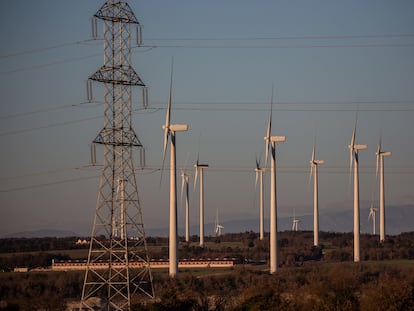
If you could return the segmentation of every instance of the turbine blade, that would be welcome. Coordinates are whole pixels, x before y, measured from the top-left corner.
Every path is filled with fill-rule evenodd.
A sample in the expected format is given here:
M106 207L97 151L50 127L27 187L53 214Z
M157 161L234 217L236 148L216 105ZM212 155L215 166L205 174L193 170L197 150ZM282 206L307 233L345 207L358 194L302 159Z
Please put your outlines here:
M314 144L312 152L311 161L314 162L315 158L315 146Z
M311 163L310 171L309 175L309 179L308 183L309 185L311 184L312 176L314 172L314 168L315 164L313 163Z
M184 191L185 179L186 178L185 175L184 171L181 171L182 182L181 185L180 203L180 209L182 208L183 196Z
M173 59L172 57L171 68L170 84L169 95L168 104L167 106L166 119L164 127L164 138L163 157L161 170L161 174L160 185L161 185L163 175L165 160L168 142L168 138L170 133L170 122L171 112L172 92L173 72Z
M376 158L376 178L378 175L379 164L381 153L381 138L380 136L379 142L377 147Z
M267 129L266 133L265 142L265 166L267 166L269 153L270 138L271 134L271 117L269 117Z
M259 172L257 168L256 170L255 174L256 172L255 177L255 190L257 188L258 180L258 176Z
M165 164L165 160L167 147L168 143L169 131L167 128L164 131L164 143L163 154L161 170L160 185L160 187L162 182L164 169Z
M197 163L195 170L194 186L194 191L196 190L196 186L198 177L198 160Z
M173 65L174 61L172 57L171 70L170 82L169 97L167 110L166 117L166 121L165 125L168 129L170 125L170 123L171 108L172 96L172 92L173 74Z
M256 169L259 169L260 167L260 163L256 154L256 161L255 159L256 163Z
M353 130L352 138L351 139L351 143L350 145L353 150L355 144L356 128L356 124Z
M352 171L353 157L354 147L355 143L356 129L356 123L355 125L352 136L351 141L351 143L349 147L350 151L350 178L351 176Z

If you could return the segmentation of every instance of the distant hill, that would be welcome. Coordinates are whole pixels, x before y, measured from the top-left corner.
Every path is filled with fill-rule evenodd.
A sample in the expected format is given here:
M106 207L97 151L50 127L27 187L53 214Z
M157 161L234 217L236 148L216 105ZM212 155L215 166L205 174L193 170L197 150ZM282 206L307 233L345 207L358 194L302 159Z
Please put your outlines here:
M26 231L8 234L3 236L3 238L32 238L51 237L55 237L59 238L66 237L75 237L80 236L76 233L71 231L59 230L47 229L42 230Z
M404 206L387 206L386 213L386 233L390 235L397 235L403 232L409 232L414 231L414 206L410 205ZM334 211L320 210L320 231L344 232L353 232L353 211L352 207L348 210L344 211ZM259 232L259 218L255 219L248 219L221 222L224 227L223 233L233 233L249 231ZM360 225L361 233L372 233L372 221L368 219L369 209L361 209L360 214ZM300 230L313 230L313 214L307 215L297 215L296 218L300 220L299 227ZM282 231L291 230L293 217L280 217L278 220L278 231ZM160 228L147 230L148 235L168 236L168 228ZM214 227L214 223L205 224L205 235L213 235ZM197 235L199 231L198 224L191 227L190 232ZM376 219L376 232L379 233L379 212L377 212ZM265 231L269 232L269 218L265 219ZM184 235L184 228L180 228L180 235Z
M386 211L386 233L390 235L397 235L403 232L410 232L414 231L414 205L407 205L403 206L387 206ZM325 209L320 211L320 231L346 232L353 232L353 212L352 207L344 211L329 211ZM42 237L74 237L83 236L72 231L48 229L50 230L39 230L19 232L0 236L4 238L11 237L23 237L27 238ZM224 227L223 233L236 233L248 231L259 232L259 221L258 217L254 219L247 219L221 222ZM369 210L368 208L360 210L361 233L372 233L372 221L368 220ZM299 227L300 230L313 230L313 214L296 216L300 220ZM292 230L292 221L293 217L279 217L278 222L278 231ZM168 236L168 227L162 227L160 228L146 228L146 236ZM205 226L205 232L206 236L213 235L214 227L214 223L207 223ZM199 235L199 228L198 224L193 224L190 229L190 235ZM379 212L377 212L376 221L377 235L379 231ZM269 219L265 218L265 231L269 232ZM184 236L184 228L179 228L179 235Z

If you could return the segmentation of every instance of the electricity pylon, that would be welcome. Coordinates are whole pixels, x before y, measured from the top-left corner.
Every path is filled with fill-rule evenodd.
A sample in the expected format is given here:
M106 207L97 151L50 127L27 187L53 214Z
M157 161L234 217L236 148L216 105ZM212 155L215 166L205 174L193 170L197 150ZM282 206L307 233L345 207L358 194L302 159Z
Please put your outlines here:
M132 127L132 87L137 86L146 91L145 85L131 65L131 28L137 26L137 43L140 43L140 24L126 1L107 0L93 17L93 35L96 36L96 21L101 20L103 24L104 58L104 65L88 79L88 99L92 99L91 81L101 82L104 87L104 127L92 143L103 145L104 155L103 164L87 263L80 307L81 310L95 310L91 298L99 297L102 303L101 310L131 310L131 298L144 294L154 299L154 292L140 204L132 154L133 147L143 147ZM146 94L144 94L144 104L146 104Z

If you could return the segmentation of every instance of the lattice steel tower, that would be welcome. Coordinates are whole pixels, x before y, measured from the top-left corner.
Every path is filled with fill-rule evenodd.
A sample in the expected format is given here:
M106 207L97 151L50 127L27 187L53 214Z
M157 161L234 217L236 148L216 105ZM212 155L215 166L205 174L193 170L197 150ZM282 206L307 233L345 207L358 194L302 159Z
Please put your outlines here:
M103 24L104 54L104 65L89 78L87 90L88 98L92 99L91 82L96 81L104 85L104 127L92 143L103 145L104 154L103 165L87 264L80 306L81 310L93 310L95 297L101 298L103 310L130 310L131 302L142 294L154 298L154 292L141 210L132 154L133 147L143 148L132 127L132 87L137 86L143 88L143 103L146 104L146 87L131 65L131 30L137 28L137 43L140 44L140 24L126 1L107 0L93 17L92 30L95 37L97 20L101 20Z

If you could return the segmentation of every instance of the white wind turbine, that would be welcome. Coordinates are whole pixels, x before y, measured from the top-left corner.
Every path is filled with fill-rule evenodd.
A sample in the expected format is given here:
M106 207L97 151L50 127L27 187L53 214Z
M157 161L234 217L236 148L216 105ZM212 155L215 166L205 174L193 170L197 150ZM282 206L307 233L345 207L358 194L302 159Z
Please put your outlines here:
M313 173L314 179L314 246L319 246L319 216L318 197L318 165L324 164L324 160L315 160L315 146L314 144L310 162L311 166L310 177L311 177Z
M360 222L359 193L359 174L358 170L359 166L359 159L358 154L359 150L367 149L367 145L355 144L356 126L355 124L350 146L348 146L350 150L350 174L352 171L352 165L354 162L354 262L360 262Z
M220 225L218 215L218 208L216 211L216 215L215 232L215 236L217 237L221 236L222 232L222 229L224 229L224 226Z
M209 168L208 164L200 164L199 161L199 157L197 154L197 161L195 165L194 164L195 170L194 189L196 186L198 174L199 172L200 178L199 186L200 188L199 192L200 208L200 247L204 247L204 180L203 175L204 169Z
M271 136L272 105L273 103L273 88L272 90L271 109L268 124L266 136L264 138L266 145L266 166L267 164L268 154L270 148L271 154L271 166L270 170L271 172L270 195L270 261L270 273L272 274L277 271L278 263L277 252L278 252L277 229L277 210L276 187L276 142L286 142L286 136Z
M376 215L377 209L375 208L371 205L370 210L369 217L368 215L368 220L372 219L373 233L374 236L376 233Z
M162 127L164 130L164 139L163 162L163 168L169 137L170 139L170 214L169 237L169 273L170 277L175 277L178 272L178 243L177 220L177 197L176 174L176 132L183 132L188 130L188 124L170 124L171 109L172 91L173 63L171 64L171 76L169 97L165 123Z
M260 218L260 240L264 240L264 199L263 180L263 176L265 172L265 168L260 166L260 162L256 159L256 166L255 171L256 175L255 184L255 188L257 188L258 180L260 180L260 206L259 210Z
M294 214L292 226L292 231L297 231L295 232L299 231L299 226L300 220L296 218L295 212Z
M384 157L389 156L391 156L392 152L386 152L381 150L381 139L380 139L377 150L376 155L376 173L378 177L378 168L380 168L380 223L380 242L381 242L385 241L385 203L384 180Z
M185 192L185 210L186 216L185 221L186 225L185 234L185 241L189 243L189 179L191 176L191 174L185 172L187 171L183 170L181 172L182 183L181 188L181 200L182 201L184 190ZM182 202L181 202L181 206L182 206Z

